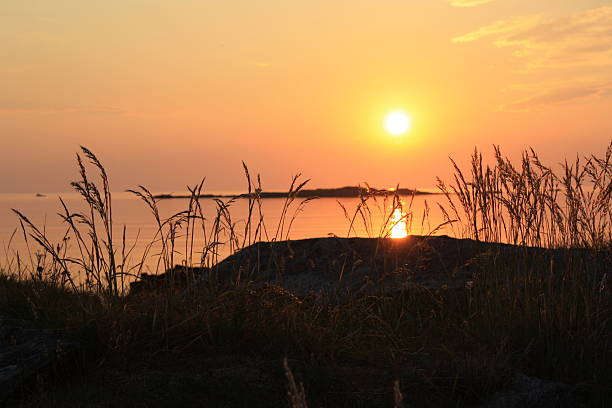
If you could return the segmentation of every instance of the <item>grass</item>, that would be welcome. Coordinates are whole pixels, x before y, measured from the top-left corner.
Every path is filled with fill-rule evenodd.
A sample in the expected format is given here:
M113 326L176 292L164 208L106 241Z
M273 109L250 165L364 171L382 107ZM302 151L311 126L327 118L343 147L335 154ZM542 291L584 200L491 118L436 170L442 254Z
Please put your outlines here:
M73 214L64 204L62 218L72 239L49 243L44 233L18 212L23 234L43 248L45 254L28 262L9 262L0 276L0 315L32 321L40 327L55 328L84 345L64 375L49 376L46 384L27 389L13 401L17 406L105 406L352 406L470 406L507 387L516 373L571 384L575 395L574 406L605 406L612 398L612 299L609 281L611 238L612 144L603 158L593 157L562 166L560 176L540 162L534 151L526 152L516 169L496 147L494 167L482 166L482 156L476 151L468 175L455 165L455 181L450 185L438 182L448 201L441 209L457 235L485 241L502 241L523 245L583 248L577 252L568 251L560 267L553 268L550 256L530 254L509 258L493 252L473 260L474 281L464 288L431 290L419 287L384 296L353 298L340 304L311 297L297 298L275 287L253 288L241 285L222 290L214 285L193 285L189 291L176 291L173 286L137 296L126 295L127 282L140 274L149 257L155 259L161 272L180 262L187 266L212 266L218 261L221 244L235 251L258 241L287 239L294 219L308 202L298 197L306 182L294 177L278 223L267 228L260 197L261 181L244 166L249 192L248 215L243 225L231 219L232 200L217 200L217 214L207 220L198 199L204 181L193 187L187 209L163 220L152 194L144 186L133 191L150 210L158 225L157 236L143 256L134 263L124 236L119 241L113 236L112 207L108 176L99 160L86 148L83 153L98 174L94 184L79 156L80 181L72 184L86 200L88 211ZM393 210L403 205L396 195L381 199L364 195L354 211L346 209L349 236L360 221L371 236L389 235ZM206 237L204 248L194 248L196 234ZM373 225L377 207L384 221L382 226ZM409 205L403 209L409 222L413 219Z

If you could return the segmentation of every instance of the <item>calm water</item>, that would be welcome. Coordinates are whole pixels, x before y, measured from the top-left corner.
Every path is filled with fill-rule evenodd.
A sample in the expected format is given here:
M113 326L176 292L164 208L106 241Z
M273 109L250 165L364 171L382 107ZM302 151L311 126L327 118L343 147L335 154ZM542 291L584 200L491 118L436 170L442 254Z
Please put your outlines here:
M57 213L62 211L58 196L50 194L44 197L37 197L33 194L0 194L0 265L18 254L26 260L28 250L16 216L10 208L18 209L40 228L52 242L61 242L67 228ZM299 239L334 235L344 237L349 234L349 223L339 203L343 205L351 217L359 205L359 198L330 199L324 198L309 202L297 216L288 233L286 225L282 238ZM120 245L124 225L126 229L126 247L133 247L131 263L141 259L146 247L154 240L157 230L157 225L148 207L139 199L128 193L113 193L113 210L115 246ZM414 197L411 209L414 219L407 229L410 234L426 234L442 222L442 217L435 203L445 197L436 195ZM369 235L360 218L356 219L351 236L379 236L384 219L389 216L392 202L379 198L368 202L372 217L372 231ZM285 199L264 199L262 211L269 240L275 237ZM243 234L248 208L248 200L240 199L230 205L229 210L237 233ZM188 200L184 199L160 200L158 206L163 218L187 209ZM83 209L83 202L77 194L62 192L61 196L72 213ZM204 216L208 218L206 225L209 231L216 212L215 200L203 199ZM154 246L145 262L147 270L152 271L156 269L158 247ZM185 251L185 237L177 239L175 263L182 263ZM195 239L193 253L201 252L205 242L204 236L199 229ZM219 246L219 255L222 259L231 252L228 244ZM431 209L427 222L421 227L422 215L427 203ZM37 245L30 239L30 254L38 251ZM297 207L296 202L288 211L288 220L292 217ZM406 213L411 197L403 197ZM451 233L443 229L437 233ZM199 255L194 255L194 261L199 260ZM71 254L75 254L75 248L71 248Z

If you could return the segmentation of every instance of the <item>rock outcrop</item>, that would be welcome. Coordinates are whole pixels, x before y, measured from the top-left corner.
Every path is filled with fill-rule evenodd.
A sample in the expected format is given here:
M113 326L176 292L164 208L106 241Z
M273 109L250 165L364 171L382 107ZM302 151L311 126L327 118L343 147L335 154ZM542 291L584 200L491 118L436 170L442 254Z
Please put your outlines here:
M319 295L357 296L382 294L417 286L429 289L457 288L471 285L481 265L499 267L518 258L526 263L545 262L555 271L561 271L573 254L587 252L582 250L545 249L451 238L447 236L415 236L402 239L362 238L318 238L273 242L260 242L245 248L230 256L211 268L190 268L178 266L159 276L146 276L139 282L133 283L133 291L163 285L177 287L183 282L192 281L212 283L223 286L266 285L278 286L298 296Z
M18 390L21 385L32 379L40 379L75 350L76 344L61 338L51 330L33 328L28 322L12 319L4 319L0 317L0 403L6 399L9 395Z

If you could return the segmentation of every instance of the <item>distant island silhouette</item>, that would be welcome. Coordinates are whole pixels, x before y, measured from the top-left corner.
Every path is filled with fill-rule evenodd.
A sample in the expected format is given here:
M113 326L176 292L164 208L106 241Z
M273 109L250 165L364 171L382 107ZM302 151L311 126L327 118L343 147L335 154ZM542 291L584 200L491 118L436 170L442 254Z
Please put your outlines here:
M344 186L346 187L334 188L304 189L297 192L296 196L304 198L316 197L325 198L346 198L359 197L363 195L372 195L379 196L391 194L406 195L429 195L438 193L421 191L414 189L401 188L392 190L388 189L382 189L354 186ZM261 198L287 198L290 192L268 192L262 191L258 193L228 194L200 194L197 198L246 198L258 196ZM191 195L158 194L153 197L157 199L180 199L191 198Z

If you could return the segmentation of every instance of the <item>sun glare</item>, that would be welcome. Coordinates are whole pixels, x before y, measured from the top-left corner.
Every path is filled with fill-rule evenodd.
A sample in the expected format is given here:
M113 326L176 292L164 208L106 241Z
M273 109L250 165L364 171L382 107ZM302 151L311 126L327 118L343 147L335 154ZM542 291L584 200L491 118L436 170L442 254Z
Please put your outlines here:
M393 213L391 220L391 226L392 224L391 232L389 236L392 238L404 238L408 236L408 234L405 216L402 213L401 208L396 208Z
M402 135L409 131L411 127L412 123L411 118L405 113L401 111L395 111L387 115L384 122L385 128L390 134L397 136Z

